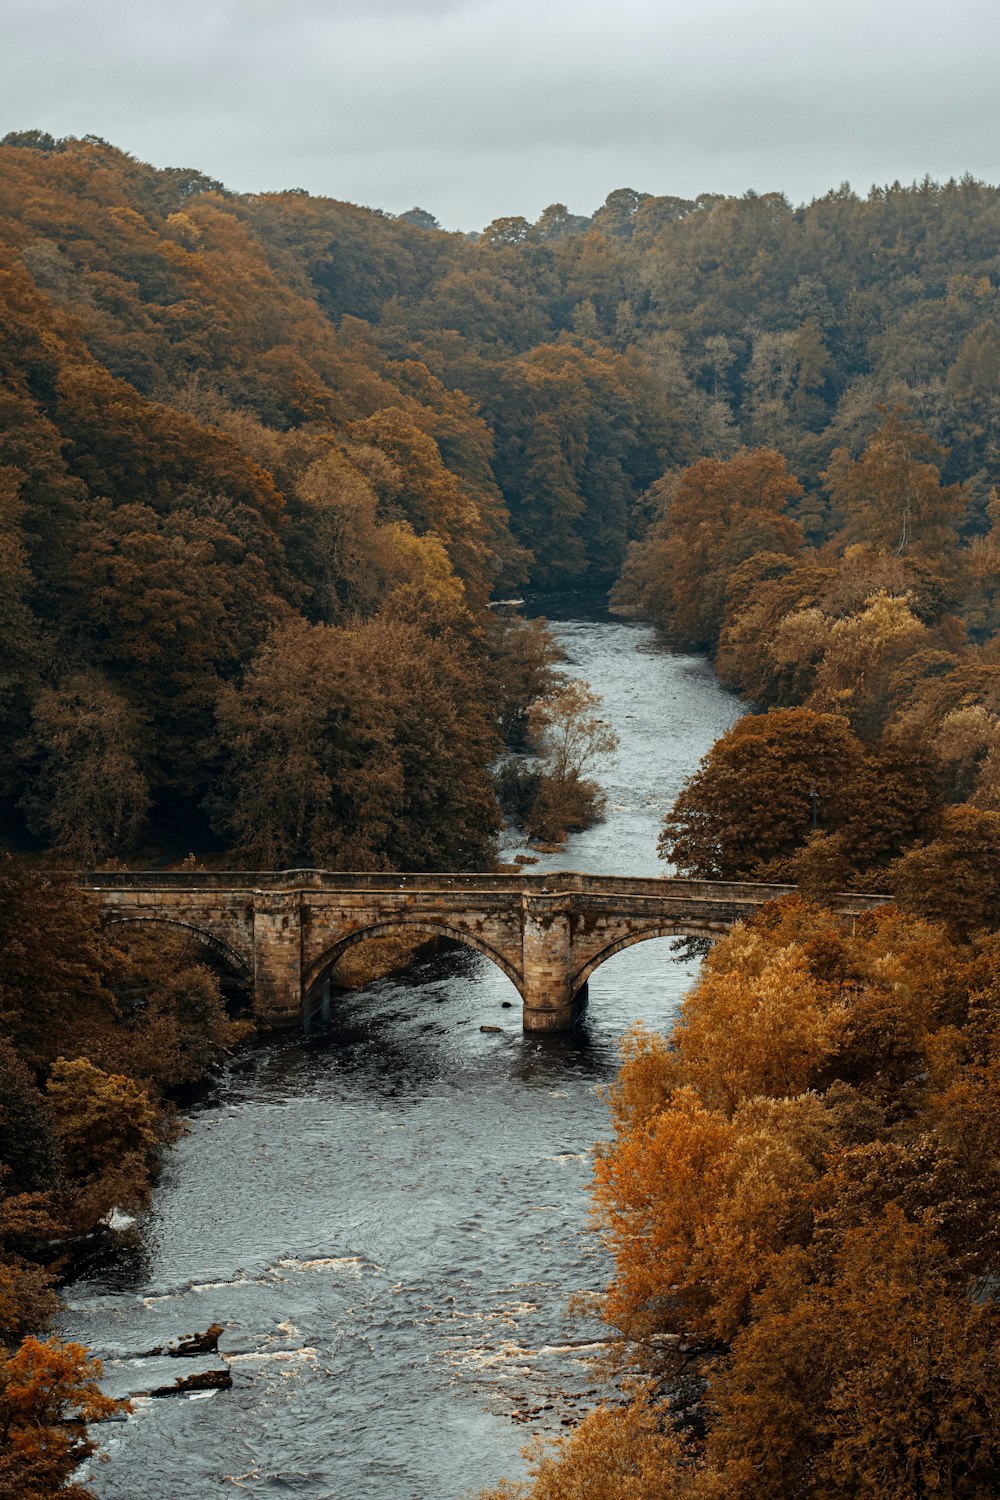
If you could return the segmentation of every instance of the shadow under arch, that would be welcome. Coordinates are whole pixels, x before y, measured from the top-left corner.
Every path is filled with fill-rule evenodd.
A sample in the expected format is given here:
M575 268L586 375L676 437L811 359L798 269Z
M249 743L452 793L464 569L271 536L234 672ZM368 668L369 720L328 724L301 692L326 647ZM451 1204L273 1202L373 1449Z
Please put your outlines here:
M327 979L340 957L350 948L362 940L388 936L405 938L411 935L446 939L481 953L503 972L523 999L523 981L516 970L503 955L475 935L442 923L418 921L407 922L395 921L378 923L351 933L340 939L312 964L303 981L302 992L304 1005L315 989Z
M588 961L572 978L571 987L574 997L582 990L597 969L613 956L629 947L647 940L666 937L701 937L715 940L730 931L729 924L689 921L667 921L654 924L637 932L629 933L606 947Z
M104 918L102 924L105 928L118 927L162 927L186 933L194 938L246 985L252 985L254 977L253 963L222 939L205 929L183 921L159 916L142 916L130 913L113 913Z

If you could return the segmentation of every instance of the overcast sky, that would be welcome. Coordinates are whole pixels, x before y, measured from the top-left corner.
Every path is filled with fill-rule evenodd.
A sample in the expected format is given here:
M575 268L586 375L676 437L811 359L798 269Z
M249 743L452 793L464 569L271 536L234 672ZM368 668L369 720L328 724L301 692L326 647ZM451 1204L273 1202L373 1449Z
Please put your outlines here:
M801 203L847 180L860 192L877 183L971 173L997 181L1000 134L1000 4L992 0L607 0L169 0L0 0L0 130L39 128L58 135L94 133L159 166L195 166L242 192L296 187L397 212L419 204L450 228L477 229L501 214L534 217L552 201L589 214L616 186L672 194L779 190Z

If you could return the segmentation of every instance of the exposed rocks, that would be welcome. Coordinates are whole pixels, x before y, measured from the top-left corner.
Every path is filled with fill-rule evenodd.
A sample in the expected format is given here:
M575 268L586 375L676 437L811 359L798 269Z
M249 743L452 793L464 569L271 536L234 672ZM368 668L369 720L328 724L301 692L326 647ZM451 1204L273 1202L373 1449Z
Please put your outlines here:
M217 1355L193 1356L180 1372L175 1360L167 1354L118 1359L104 1357L101 1387L104 1394L117 1398L152 1396L184 1395L195 1392L228 1389L233 1383L228 1362Z
M511 1392L512 1408L509 1414L511 1420L517 1424L540 1424L541 1428L551 1430L554 1422L565 1428L575 1428L594 1407L594 1398L600 1395L597 1386L575 1391L560 1389L544 1391L545 1401L538 1401L536 1393L535 1404L529 1404L529 1399L522 1393L518 1396Z
M213 1323L205 1330L179 1339L172 1345L156 1347L139 1356L103 1358L104 1374L100 1385L105 1394L118 1398L146 1396L161 1397L229 1389L233 1383L228 1360L217 1352L219 1340L225 1329L222 1323ZM177 1359L185 1360L188 1367L178 1374Z
M224 1329L224 1324L212 1323L204 1333L196 1333L179 1341L176 1345L167 1348L165 1352L172 1357L187 1357L218 1352L218 1340Z
M197 1391L224 1389L230 1389L233 1383L232 1376L228 1367L224 1366L193 1372L187 1375L178 1375L173 1384L152 1388L147 1393L152 1397L165 1397Z

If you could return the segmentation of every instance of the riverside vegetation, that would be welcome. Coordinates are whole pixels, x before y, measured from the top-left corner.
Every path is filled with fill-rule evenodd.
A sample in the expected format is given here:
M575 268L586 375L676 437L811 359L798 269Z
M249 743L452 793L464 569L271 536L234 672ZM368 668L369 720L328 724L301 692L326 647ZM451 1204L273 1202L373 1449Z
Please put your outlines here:
M805 496L780 454L764 448L699 462L663 481L652 498L659 509L645 539L634 545L616 592L619 607L650 614L678 644L712 650L719 673L761 707L717 741L666 817L659 850L685 873L706 878L795 881L801 894L775 903L715 945L667 1043L638 1028L609 1097L614 1135L595 1162L594 1210L617 1263L601 1312L620 1337L620 1363L636 1377L618 1408L601 1407L552 1449L536 1449L531 1480L491 1491L491 1500L778 1500L782 1497L989 1497L1000 1487L1000 1329L995 1302L1000 1177L1000 638L992 591L1000 574L1000 505L991 493L988 530L962 545L958 531L967 492L941 483L942 452L893 409L857 457L836 449L821 479L831 518L826 542L808 547L788 507ZM848 935L821 906L823 895L852 886L893 891L897 903L858 920Z
M83 1349L42 1339L65 1246L112 1211L140 1206L170 1121L169 1094L219 1062L241 1032L227 1017L217 975L171 942L108 941L85 899L54 866L199 856L250 865L322 864L360 869L469 868L494 858L500 795L544 839L593 814L600 793L583 772L609 741L585 688L556 678L545 632L487 607L521 583L616 582L616 606L652 617L676 644L704 651L758 709L717 744L666 820L662 852L693 875L796 881L802 893L716 945L670 1044L637 1032L610 1098L615 1135L598 1160L594 1202L619 1268L604 1307L639 1381L628 1401L592 1414L516 1493L548 1497L992 1495L998 1489L996 1271L1000 874L1000 281L995 257L1000 190L974 180L833 194L797 210L778 195L682 200L619 189L589 218L553 204L536 222L501 218L476 237L441 232L423 209L396 218L300 193L239 196L195 170L153 170L102 141L19 132L0 145L0 717L0 887L0 1232L3 1236L0 1496L84 1496L71 1471L92 1444L85 1424L111 1413ZM897 904L844 933L822 911L823 894L850 883L895 892ZM522 761L492 778L498 753L535 742L546 753L541 775Z

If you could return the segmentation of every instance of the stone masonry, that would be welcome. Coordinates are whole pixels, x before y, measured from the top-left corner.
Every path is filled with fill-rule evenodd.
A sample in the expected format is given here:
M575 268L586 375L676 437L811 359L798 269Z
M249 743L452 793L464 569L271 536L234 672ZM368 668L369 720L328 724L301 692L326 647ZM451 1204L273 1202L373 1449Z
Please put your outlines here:
M105 923L159 923L192 931L233 973L252 987L255 1014L270 1027L296 1024L303 1017L342 953L361 938L388 935L450 939L483 952L508 976L522 997L524 1030L538 1032L567 1030L584 1004L589 976L612 954L647 938L678 935L716 937L765 902L792 892L795 887L666 879L638 879L567 872L505 875L371 875L297 870L282 872L102 872L79 876L81 885L98 897ZM884 896L845 894L833 898L832 905L847 920L890 899Z

